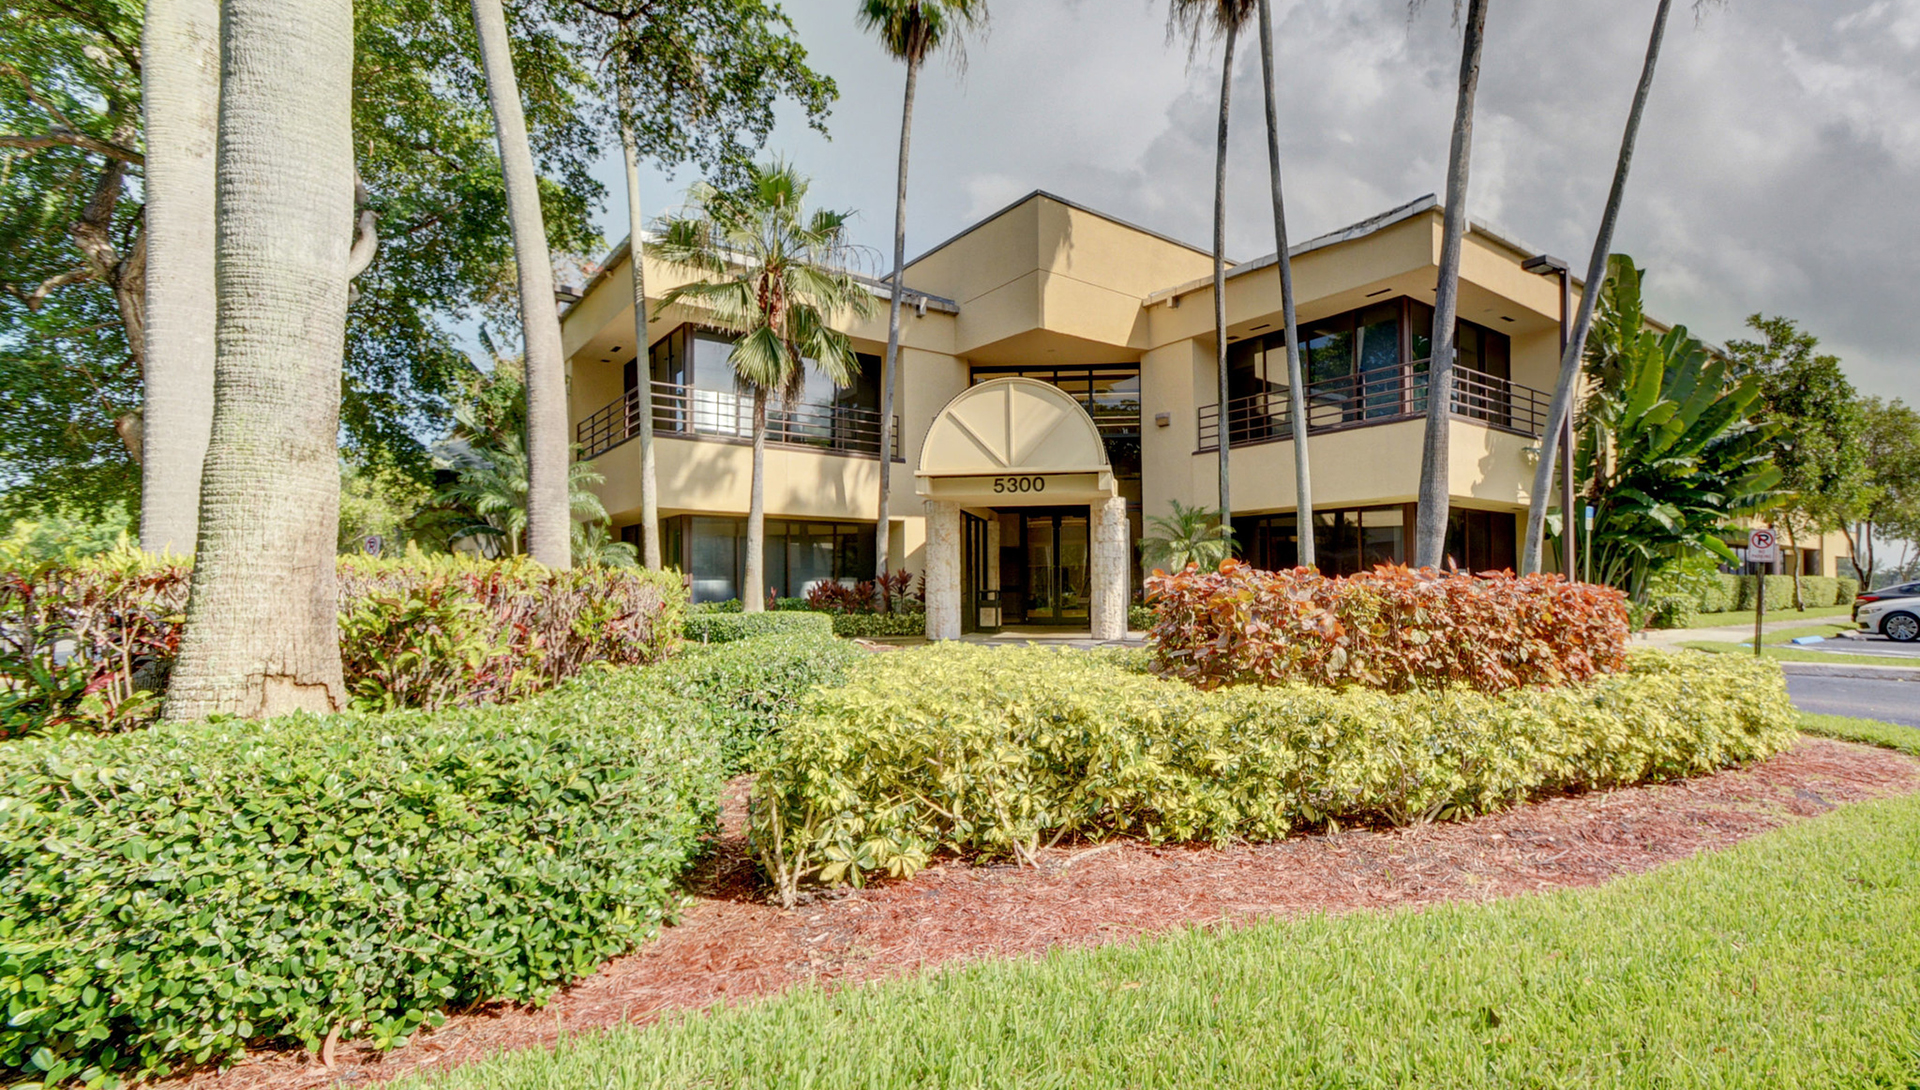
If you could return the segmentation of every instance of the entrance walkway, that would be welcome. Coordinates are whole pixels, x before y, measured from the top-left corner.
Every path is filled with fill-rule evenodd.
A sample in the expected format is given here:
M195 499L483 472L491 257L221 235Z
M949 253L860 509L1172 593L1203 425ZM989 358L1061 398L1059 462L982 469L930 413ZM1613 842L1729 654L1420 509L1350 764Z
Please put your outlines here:
M1081 649L1104 647L1141 647L1145 645L1145 631L1129 630L1124 637L1116 640L1096 640L1088 629L1038 627L1006 628L996 634L970 633L961 637L962 641L989 646L1024 646L1071 647Z

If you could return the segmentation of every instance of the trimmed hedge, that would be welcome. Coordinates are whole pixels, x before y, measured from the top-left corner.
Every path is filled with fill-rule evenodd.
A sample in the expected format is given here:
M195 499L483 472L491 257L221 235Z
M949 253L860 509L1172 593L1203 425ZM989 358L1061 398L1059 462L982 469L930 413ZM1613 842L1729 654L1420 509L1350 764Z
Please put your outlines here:
M1339 686L1352 684L1392 691L1461 685L1489 693L1533 685L1579 683L1622 668L1629 625L1624 595L1610 587L1568 582L1558 575L1441 573L1389 565L1348 577L1327 577L1308 567L1269 573L1228 558L1212 573L1193 566L1175 576L1157 573L1146 581L1158 618L1149 635L1156 671L1208 688L1231 684L1303 681Z
M394 1046L446 1007L495 1000L541 1003L556 989L651 936L678 904L677 879L713 825L728 753L745 752L779 725L810 686L839 677L858 651L828 637L777 636L688 650L665 667L594 672L520 705L447 712L176 724L115 736L18 741L0 749L0 1073L47 1082L153 1077L186 1065L234 1059L245 1045L293 1041L314 1049L331 1030Z
M831 614L832 631L838 636L852 638L923 636L926 630L926 616L924 612L905 613L861 613Z
M773 611L749 614L715 612L689 614L682 625L686 640L699 643L724 643L760 636L780 634L829 636L833 634L832 618L823 613L788 611Z
M353 706L362 711L466 706L513 701L550 688L595 662L619 666L654 663L678 645L685 595L676 575L633 568L586 567L554 572L522 558L499 561L415 555L398 561L345 556L337 562L343 671ZM183 631L191 567L124 551L77 565L51 564L0 573L0 738L60 728L106 730L143 725L154 716ZM56 646L72 650L56 665Z
M844 688L816 690L779 738L778 751L761 773L752 798L753 849L789 903L803 880L861 883L869 874L912 874L942 850L990 857L1023 856L1065 837L1134 836L1155 843L1278 838L1295 827L1355 821L1407 822L1476 814L1556 790L1605 787L1689 775L1767 756L1793 744L1795 718L1777 665L1735 658L1635 653L1626 672L1574 687L1518 690L1495 696L1459 689L1392 694L1366 689L1240 686L1209 691L1131 670L1124 655L948 644L878 656L859 665Z
M1128 626L1131 630L1142 631L1151 629L1157 621L1157 615L1155 610L1149 606L1134 604L1129 607L1128 616Z

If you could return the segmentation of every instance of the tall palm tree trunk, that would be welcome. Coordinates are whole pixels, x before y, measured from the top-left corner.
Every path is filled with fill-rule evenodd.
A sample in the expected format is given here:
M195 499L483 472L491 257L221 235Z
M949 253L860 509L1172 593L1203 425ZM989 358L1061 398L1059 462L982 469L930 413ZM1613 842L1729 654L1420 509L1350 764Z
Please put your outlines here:
M898 369L901 331L910 138L920 59L910 56L907 61L897 173L893 258L893 281L890 292L888 345L883 367L880 431L880 485L876 532L876 608L884 608L884 577L889 571L890 529L890 499L895 397Z
M765 509L764 468L767 425L767 390L757 386L753 390L752 459L749 514L747 528L747 553L742 591L742 607L744 612L760 612L764 610L767 587L765 577Z
M1470 0L1464 31L1458 95L1451 141L1440 257L1432 332L1422 470L1417 511L1416 540L1416 566L1439 568L1443 559L1450 507L1450 427L1453 369L1455 360L1459 269L1467 219L1467 197L1474 107L1488 0Z
M1217 138L1213 231L1213 287L1216 346L1218 418L1218 486L1221 526L1231 535L1230 458L1231 432L1228 407L1229 386L1224 254L1226 223L1225 207L1230 101L1234 55L1238 32L1238 22L1228 25L1225 37Z
M148 0L141 43L146 156L143 176L148 274L145 283L140 535L142 547L153 553L189 553L195 546L202 470L211 426L215 360L215 158L220 85L220 0Z
M213 411L201 493L198 545L183 640L164 711L170 719L195 719L218 711L259 717L297 710L335 711L344 701L337 623L335 556L339 498L337 432L354 190L350 103L354 38L351 0L226 0L223 11L217 186L216 285L218 293Z
M471 0L498 142L516 260L525 352L525 383L527 395L528 515L527 547L534 560L553 568L570 568L570 512L567 484L570 457L564 364L551 265L526 125L513 66L502 0Z
M1296 481L1296 537L1298 542L1297 563L1309 567L1317 566L1315 547L1307 414L1307 392L1304 385L1299 350L1294 289L1284 209L1270 0L1260 0L1258 13L1263 76L1265 83L1265 111L1277 264L1281 290L1288 384L1290 428L1293 440Z
M1610 191L1592 252L1581 300L1562 358L1533 481L1521 573L1530 574L1540 571L1546 513L1559 441L1568 417L1596 305L1604 284L1612 244L1639 129L1654 78L1657 61L1672 0L1659 0L1640 78L1623 135ZM1570 541L1574 511L1562 511L1562 542Z
M628 92L624 81L615 76L617 104L621 120L619 129L623 157L629 225L629 257L632 275L632 298L634 313L637 390L636 407L641 466L641 559L647 569L660 570L661 562L658 528L657 474L651 382L649 317L645 290L643 248L641 237L643 222L637 144L630 122Z

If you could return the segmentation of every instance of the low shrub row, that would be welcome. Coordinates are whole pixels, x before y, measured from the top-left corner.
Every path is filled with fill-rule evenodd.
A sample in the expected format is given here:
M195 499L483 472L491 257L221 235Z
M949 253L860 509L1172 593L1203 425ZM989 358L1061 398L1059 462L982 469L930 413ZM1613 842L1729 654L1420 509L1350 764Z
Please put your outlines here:
M1268 573L1229 558L1215 571L1189 570L1173 575L1157 573L1147 580L1148 597L1158 616L1149 636L1156 671L1208 688L1232 684L1301 681L1340 686L1352 684L1398 692L1416 688L1458 686L1494 693L1524 686L1578 684L1622 667L1629 627L1623 594L1609 587L1568 582L1557 575L1516 577L1508 573L1440 573L1384 564L1370 572L1335 579L1306 568Z
M527 561L415 556L400 560L342 557L338 569L343 670L355 709L439 708L507 702L545 690L594 663L633 665L659 661L678 645L685 596L675 575L638 569L587 567L555 572ZM126 551L77 566L51 564L0 574L0 738L58 728L107 729L143 724L153 716L180 642L191 569Z
M896 637L923 636L926 630L926 616L924 612L903 613L852 613L831 615L832 629L836 635L847 638Z
M1693 581L1693 592L1669 591L1652 594L1647 605L1646 626L1656 628L1686 628L1697 622L1699 615L1752 610L1757 607L1760 580L1764 578L1768 611L1794 609L1794 580L1792 576L1738 576L1715 572ZM1814 608L1851 605L1859 593L1859 581L1851 577L1802 576L1800 580L1804 606Z
M393 1046L448 1007L493 1000L542 1003L555 989L650 936L678 904L677 880L713 825L727 752L746 752L812 684L838 674L855 649L822 637L771 637L688 651L663 667L592 672L518 705L445 711L168 724L129 734L21 740L0 750L0 1071L14 1080L96 1083L233 1059L245 1046L295 1042L316 1049L331 1031Z
M711 644L725 643L754 637L778 634L797 635L832 635L833 620L827 614L804 611L776 611L756 613L724 612L690 613L683 622L683 634L688 641Z
M877 656L858 665L845 687L814 690L761 771L751 805L756 857L789 904L803 880L858 884L872 874L912 874L938 852L1018 858L1067 837L1133 836L1159 843L1277 838L1300 825L1374 820L1400 823L1481 813L1546 791L1605 787L1696 773L1771 755L1793 740L1793 713L1777 666L1717 657L1636 653L1626 671L1581 685L1489 695L1458 688L1393 694L1364 688L1238 686L1207 691L1130 668L1137 655L940 645Z

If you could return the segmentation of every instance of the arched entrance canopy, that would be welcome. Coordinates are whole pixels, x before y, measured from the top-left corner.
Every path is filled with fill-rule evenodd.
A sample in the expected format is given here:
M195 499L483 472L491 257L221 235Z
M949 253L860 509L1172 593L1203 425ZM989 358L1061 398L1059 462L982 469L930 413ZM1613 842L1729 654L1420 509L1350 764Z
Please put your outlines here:
M1028 378L1007 377L972 386L952 399L933 421L924 444L917 473L918 493L926 499L970 506L1021 506L1096 503L1119 495L1099 430L1084 408L1066 392L1050 384Z

